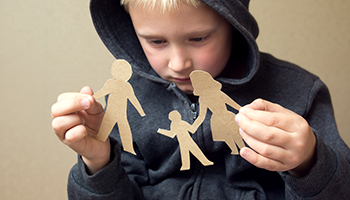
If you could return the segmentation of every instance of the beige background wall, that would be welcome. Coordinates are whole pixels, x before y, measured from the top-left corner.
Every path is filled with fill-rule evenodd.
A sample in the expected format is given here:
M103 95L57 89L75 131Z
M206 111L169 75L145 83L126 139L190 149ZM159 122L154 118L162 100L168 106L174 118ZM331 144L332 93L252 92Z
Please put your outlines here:
M95 32L90 19L88 8L88 0L82 1L71 1L65 0L57 1L33 0L29 1L7 0L0 0L0 89L1 93L0 116L0 131L1 135L0 146L0 199L23 200L51 199L56 200L66 199L66 181L69 170L76 160L76 154L59 142L51 129L50 107L56 100L57 95L66 91L78 91L83 85L89 85L96 90L100 88L106 79L110 77L109 71L113 58L105 48ZM343 0L333 1L302 0L280 1L265 0L251 2L251 10L259 21L261 32L258 42L262 51L269 52L278 57L298 64L320 76L329 87L332 95L336 116L341 134L345 141L350 145L350 112L347 106L350 96L350 83L349 79L350 71L350 18L348 12L350 8L350 1Z

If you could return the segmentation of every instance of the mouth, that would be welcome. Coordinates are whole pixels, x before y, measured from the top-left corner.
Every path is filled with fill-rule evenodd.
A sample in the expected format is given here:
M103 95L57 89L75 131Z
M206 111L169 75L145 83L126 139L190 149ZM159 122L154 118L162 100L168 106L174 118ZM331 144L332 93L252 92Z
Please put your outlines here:
M190 78L173 78L173 81L177 83L190 83L191 82Z

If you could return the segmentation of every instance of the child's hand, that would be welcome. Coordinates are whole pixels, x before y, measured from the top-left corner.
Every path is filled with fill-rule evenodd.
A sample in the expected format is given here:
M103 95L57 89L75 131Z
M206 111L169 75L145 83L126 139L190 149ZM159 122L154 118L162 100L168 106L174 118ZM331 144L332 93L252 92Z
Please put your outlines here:
M51 113L53 118L52 125L53 130L61 141L76 152L81 155L90 173L93 174L107 165L110 159L110 145L109 140L102 142L92 137L90 137L98 133L103 117L104 111L100 103L96 102L94 98L91 96L93 93L91 87L85 87L81 89L80 93L64 93L59 96L56 103L51 107Z
M306 120L297 114L278 105L259 99L240 109L240 113L236 115L236 120L240 127L240 131L244 140L253 150L246 148L242 148L240 152L241 156L254 165L271 171L287 171L294 176L299 177L305 176L314 164L316 156L315 154L316 139Z

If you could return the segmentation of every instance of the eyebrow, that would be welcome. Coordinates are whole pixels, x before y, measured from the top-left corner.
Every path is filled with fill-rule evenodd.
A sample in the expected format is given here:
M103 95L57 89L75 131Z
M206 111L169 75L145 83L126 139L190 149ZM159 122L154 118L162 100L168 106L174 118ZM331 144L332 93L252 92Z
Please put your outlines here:
M163 36L156 34L149 33L151 34L146 33L142 33L135 31L138 36L145 38L160 38Z
M190 32L184 33L183 35L195 36L204 35L210 34L214 32L218 29L218 26L214 26L216 27L204 28L201 30L197 30ZM144 38L148 39L149 38L163 38L165 37L160 34L156 33L147 33L147 31L143 33L141 30L140 32L135 30L136 34L141 37Z

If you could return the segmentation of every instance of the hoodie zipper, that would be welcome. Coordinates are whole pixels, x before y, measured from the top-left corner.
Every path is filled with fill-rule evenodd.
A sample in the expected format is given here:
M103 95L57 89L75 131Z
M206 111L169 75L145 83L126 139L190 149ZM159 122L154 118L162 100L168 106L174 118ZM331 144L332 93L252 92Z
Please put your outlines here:
M197 117L198 112L197 108L197 106L198 108L197 103L191 103L190 106L192 120L195 121Z
M197 119L198 115L198 101L197 103L193 103L188 96L184 93L177 87L175 83L170 83L168 87L176 93L178 97L183 98L185 98L182 100L185 100L185 104L189 103L190 109L190 115L193 122Z

